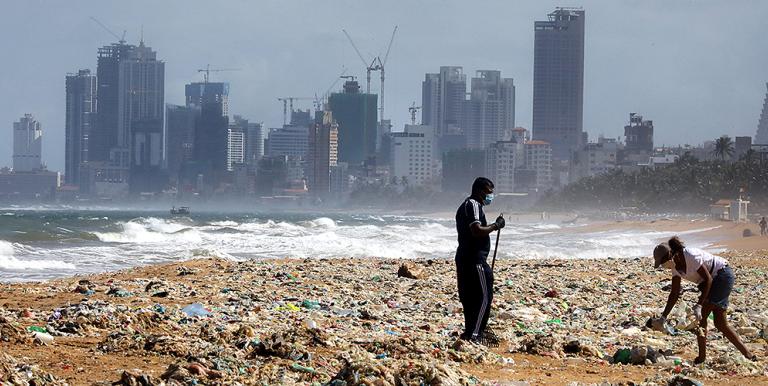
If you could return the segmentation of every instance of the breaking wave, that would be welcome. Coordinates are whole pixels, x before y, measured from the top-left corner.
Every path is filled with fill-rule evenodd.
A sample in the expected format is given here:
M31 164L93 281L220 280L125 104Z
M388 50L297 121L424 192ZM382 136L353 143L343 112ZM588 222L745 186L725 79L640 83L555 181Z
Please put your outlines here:
M61 261L55 260L38 259L22 260L15 257L15 245L4 241L0 241L0 270L24 271L29 270L39 270L58 269L71 270L77 268L72 264Z
M259 215L200 215L187 218L166 218L163 213L152 214L133 212L86 213L80 212L20 212L0 218L0 280L37 280L73 274L75 267L78 273L91 273L137 266L212 256L233 260L283 258L413 258L453 259L457 245L456 226L453 219L431 219L418 216L321 214L317 215L289 214ZM655 244L671 234L638 230L590 231L588 226L539 223L523 224L510 222L501 233L498 258L574 258L637 257L649 255ZM686 240L691 246L706 247L696 241L696 234L713 228L703 228L677 234L687 234ZM496 241L492 234L491 249Z

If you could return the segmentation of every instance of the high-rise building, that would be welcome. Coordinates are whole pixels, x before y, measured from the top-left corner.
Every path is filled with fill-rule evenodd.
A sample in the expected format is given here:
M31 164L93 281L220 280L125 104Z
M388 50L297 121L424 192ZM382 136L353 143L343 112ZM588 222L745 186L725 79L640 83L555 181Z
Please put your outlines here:
M241 165L245 163L245 131L238 124L230 124L228 130L227 145L227 171L234 171L237 165Z
M199 112L195 120L193 140L192 160L183 166L184 174L188 184L191 178L202 179L202 185L205 190L210 191L215 190L231 171L231 166L229 161L230 129L228 110L228 104L229 84L224 82L194 82L185 86L186 107Z
M625 147L626 151L635 152L647 152L649 157L653 150L654 146L653 141L653 136L654 132L653 125L653 121L649 120L643 120L643 116L635 113L630 113L630 120L628 125L624 127L625 143Z
M338 141L339 161L348 163L352 165L359 165L370 157L374 157L376 152L377 132L377 95L361 93L358 81L345 81L342 93L332 93L329 98L329 108L339 126L338 131Z
M459 134L463 120L463 105L466 98L467 88L466 76L462 71L462 67L456 66L440 66L440 73L429 73L425 75L425 79L422 84L422 124L434 127L436 135L440 137L447 134Z
M331 170L337 165L338 157L338 125L333 119L331 111L318 112L315 123L310 126L308 139L309 145L307 161L307 166L305 174L307 178L309 192L315 196L322 197L328 196L331 192Z
M194 82L185 86L186 107L190 107L195 106L200 108L205 104L220 104L223 115L228 116L228 102L229 84L222 82Z
M108 162L114 173L122 170L115 179L126 181L133 179L137 183L130 187L135 191L156 190L162 188L162 177L160 173L164 163L163 156L164 78L164 62L157 60L156 52L144 44L143 39L138 46L130 45L121 42L100 48L98 54L97 78L98 82L98 104L97 123L89 138L89 161L97 161Z
M391 174L398 182L402 181L410 185L429 185L435 183L435 163L436 143L434 130L431 126L423 125L405 125L405 131L391 133L392 139Z
M177 175L184 163L192 160L195 137L195 123L200 114L200 108L175 105L168 104L166 108L166 163L168 171L172 178Z
M515 86L512 78L501 78L501 71L493 71L483 70L477 72L477 77L471 79L471 95L469 100L465 102L463 130L466 136L467 147L481 149L502 139L503 130L515 128Z
M29 172L41 170L43 168L41 159L42 149L42 128L40 122L36 121L32 114L25 114L19 121L13 123L13 168L14 172Z
M235 125L236 125L243 131L244 137L244 162L248 172L255 173L257 167L257 163L260 158L264 156L264 144L265 138L261 123L250 122L246 119L238 115L234 115L233 120Z
M763 145L764 144L768 144L768 92L767 90L761 114L759 119L757 131L755 138L755 143ZM766 87L768 88L768 83L766 83Z
M88 69L84 69L75 74L67 74L66 79L66 110L65 133L65 180L68 185L80 185L80 168L82 163L89 160L88 151L88 143L91 130L96 121L97 105L97 79Z
M486 152L486 165L485 169L487 177L494 181L495 191L502 193L511 193L515 192L515 171L517 167L516 161L519 157L519 154L524 151L523 144L510 140L508 141L496 141L488 146Z
M211 102L206 102L201 105L200 115L195 125L194 160L201 169L198 173L220 175L226 172L228 164L227 162L229 117L223 114L224 103L213 101ZM212 185L216 185L218 177L209 180Z
M572 153L580 148L584 141L582 132L583 116L584 43L585 29L585 13L582 9L558 8L548 15L548 21L535 21L533 113L533 139L551 143L553 159L569 161Z
M285 156L296 157L302 159L306 159L309 146L308 138L309 132L309 128L305 126L295 126L287 125L281 128L276 128L270 129L269 135L265 142L265 155L270 157Z

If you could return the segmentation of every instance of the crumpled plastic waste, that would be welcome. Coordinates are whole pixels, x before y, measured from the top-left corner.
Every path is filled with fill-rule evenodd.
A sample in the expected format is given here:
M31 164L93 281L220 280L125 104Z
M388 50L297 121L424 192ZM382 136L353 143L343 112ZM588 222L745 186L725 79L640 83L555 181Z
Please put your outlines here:
M667 326L646 322L660 313L668 294L661 290L670 278L648 269L648 263L628 259L615 267L581 261L499 260L496 265L494 298L489 326L503 342L499 350L457 339L464 322L455 284L455 267L452 260L427 262L416 260L407 262L422 273L418 280L398 275L402 260L359 259L351 266L347 260L303 260L230 262L218 260L204 261L189 271L176 266L132 270L129 275L118 273L90 276L81 284L75 278L52 284L13 285L35 296L62 296L55 306L48 297L42 305L28 304L7 310L0 309L0 339L15 347L33 350L61 349L70 338L92 343L82 349L97 355L117 355L127 360L125 378L113 372L106 381L155 385L226 384L465 384L498 383L479 369L503 367L512 370L526 362L525 356L545 356L553 365L589 363L592 368L623 363L652 367L663 385L672 374L706 381L727 375L760 376L766 372L764 362L747 361L710 325L708 363L693 367L683 348L695 347L695 334L677 330L695 321L689 306L698 294L687 292L669 316ZM729 319L748 345L764 344L768 323L767 305L760 296L766 273L758 269L737 271L737 285L744 291L732 293ZM164 370L150 374L138 371L149 356L171 364ZM35 346L31 326L38 327L55 339L52 346ZM71 290L79 285L95 292L87 297ZM119 290L132 294L124 297L116 296ZM543 364L536 369L549 372ZM168 296L152 296L166 291ZM739 260L729 257L736 267Z

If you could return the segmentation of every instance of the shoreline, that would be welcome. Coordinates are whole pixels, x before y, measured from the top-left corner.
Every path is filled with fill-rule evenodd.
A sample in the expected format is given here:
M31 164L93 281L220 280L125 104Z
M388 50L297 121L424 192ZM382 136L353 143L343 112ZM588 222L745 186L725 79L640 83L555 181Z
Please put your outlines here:
M497 261L496 292L490 326L505 342L492 350L483 346L453 347L463 321L456 293L452 260L418 260L408 261L421 278L411 279L396 276L401 259L284 259L237 262L207 258L31 283L4 284L0 289L0 348L19 362L36 365L41 371L77 385L119 381L124 371L158 382L163 374L178 381L304 384L340 379L353 372L382 378L425 379L430 373L448 384L494 384L517 381L546 385L578 382L665 382L676 374L677 364L630 365L608 363L615 350L643 345L671 351L669 357L681 358L680 375L731 385L768 383L765 364L766 346L760 331L768 326L757 316L767 308L760 287L768 270L768 250L756 252L740 251L725 253L737 271L736 291L732 295L731 324L752 335L742 337L761 359L755 366L739 361L738 352L710 328L709 364L699 367L689 364L695 355L695 339L689 332L674 337L643 329L644 320L663 306L666 293L660 289L670 279L649 267L648 259L626 259L619 266L606 264L607 260L503 260ZM49 345L36 344L25 329L31 326L50 328L55 340ZM189 317L180 309L199 302L212 314L203 318ZM579 352L570 353L565 344L574 339L583 347ZM685 317L685 306L681 302L676 309ZM549 289L558 292L554 298L544 296Z

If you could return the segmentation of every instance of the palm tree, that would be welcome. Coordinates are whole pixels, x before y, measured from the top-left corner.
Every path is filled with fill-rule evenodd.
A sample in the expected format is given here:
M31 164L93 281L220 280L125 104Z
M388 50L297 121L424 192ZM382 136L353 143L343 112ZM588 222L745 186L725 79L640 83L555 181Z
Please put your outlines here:
M734 151L734 145L732 140L728 135L724 135L716 140L715 145L714 154L719 157L724 161L726 157L730 158Z

